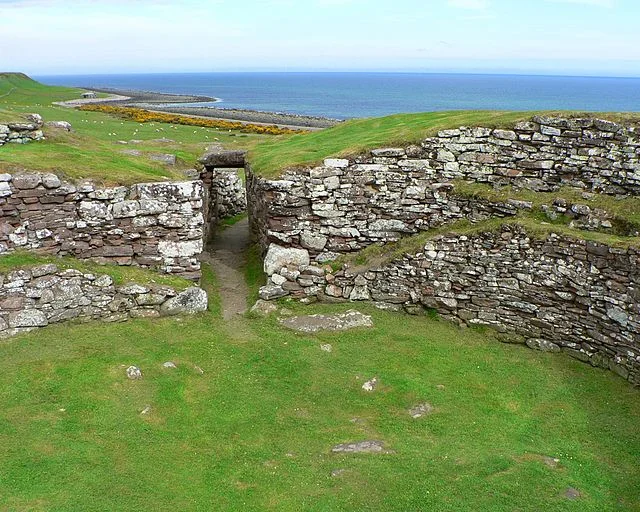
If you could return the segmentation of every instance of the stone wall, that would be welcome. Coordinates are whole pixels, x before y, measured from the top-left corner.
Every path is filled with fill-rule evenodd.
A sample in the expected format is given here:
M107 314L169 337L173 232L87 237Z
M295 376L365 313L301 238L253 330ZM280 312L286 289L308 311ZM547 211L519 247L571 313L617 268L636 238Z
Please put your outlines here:
M308 249L312 256L320 256L320 261L334 258L335 254L359 250L373 243L397 240L401 236L432 228L465 217L473 219L503 213L489 211L483 206L456 197L450 182L456 178L498 186L507 185L539 191L556 191L563 186L575 187L585 191L616 195L637 195L640 191L640 139L635 127L589 118L574 119L535 117L532 121L518 123L513 130L478 128L463 128L443 131L419 144L400 148L379 149L352 159L327 159L320 167L288 170L279 180L264 179L248 171L249 210L253 234L264 250L272 243Z
M168 286L132 284L117 286L110 276L89 274L72 269L62 270L52 263L27 269L16 270L0 276L0 339L52 324L74 319L81 320L94 320L99 319L109 322L118 322L133 318L165 316L202 311L207 309L207 296L203 289L195 287L180 292Z
M204 189L201 181L174 182L139 184L129 187L100 188L89 182L75 184L62 181L55 175L31 173L18 175L0 174L0 253L21 249L35 250L49 254L66 255L95 260L100 262L149 267L195 279L200 275L200 264L197 258L203 248L204 214Z
M44 135L42 129L43 125L43 121L41 116L37 114L29 114L24 121L20 121L9 123L0 123L0 146L9 143L18 143L22 144L30 142L44 139Z
M445 318L463 324L491 326L508 335L505 340L525 343L532 348L555 352L563 351L593 365L611 369L637 386L640 382L640 248L619 248L551 234L545 240L530 236L518 225L504 225L499 231L466 235L453 234L436 237L425 244L420 252L389 263L371 268L347 269L333 272L330 267L310 266L307 251L272 247L265 261L265 269L270 276L270 285L261 290L263 298L273 298L290 292L293 296L333 301L373 301L386 308L406 310L411 313L424 312L424 308L434 308Z

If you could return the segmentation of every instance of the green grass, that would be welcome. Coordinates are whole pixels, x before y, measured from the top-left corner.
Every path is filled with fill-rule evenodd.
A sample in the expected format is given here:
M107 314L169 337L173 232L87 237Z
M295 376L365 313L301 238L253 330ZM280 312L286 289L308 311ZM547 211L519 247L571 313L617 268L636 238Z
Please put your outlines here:
M480 125L490 127L508 126L519 120L529 118L534 113L485 111L452 111L417 114L400 114L379 118L351 120L332 128L312 133L265 141L256 145L249 155L252 171L267 177L276 176L281 170L291 167L316 164L328 157L351 156L373 148L397 145L404 146L412 142L417 142L429 136L435 135L439 130L467 125Z
M517 189L510 186L495 188L490 185L462 180L453 180L454 195L486 200L494 202L505 202L512 199L531 202L534 209L539 209L544 205L552 205L555 199L564 199L570 204L584 204L593 209L600 209L619 220L634 226L640 226L640 198L635 196L625 197L619 197L603 194L592 194L587 198L583 197L583 191L565 186L556 192L540 192L524 189Z
M0 275L19 269L26 269L40 265L53 263L61 269L75 269L84 273L99 274L106 274L113 278L115 284L119 285L129 283L165 285L181 290L193 285L193 282L180 277L157 272L134 266L101 265L90 261L83 261L70 257L62 257L48 256L22 251L19 251L0 256Z
M367 267L383 265L401 258L406 254L414 254L422 251L428 241L445 234L468 235L490 232L496 232L506 225L519 226L525 229L528 235L540 239L545 239L552 233L580 240L585 240L622 248L640 247L640 241L637 237L617 235L573 228L560 222L556 223L542 221L537 213L520 213L514 217L504 218L494 218L474 223L465 218L453 223L401 238L397 241L384 244L373 244L359 251L343 255L331 264L335 271L346 266Z
M0 110L9 118L33 112L41 114L46 121L64 120L72 124L74 132L70 134L56 130L45 130L46 141L23 145L5 144L0 151L0 170L12 172L23 169L53 172L74 180L88 178L107 184L130 184L138 182L184 178L183 170L193 167L209 145L222 144L230 148L246 149L268 136L249 135L245 136L213 129L153 123L141 124L116 118L100 113L83 111L52 105L52 102L80 98L81 90L46 86L21 75L13 74L0 74ZM178 157L179 162L175 169L149 160L147 156L153 153L173 153ZM122 150L141 150L142 156L125 155ZM122 145L117 143L121 141L140 140L142 143ZM158 142L165 137L175 142Z
M562 356L539 353L520 346L503 345L474 330L460 330L444 322L391 314L361 307L374 316L375 329L337 334L297 335L278 326L275 319L239 320L240 324L226 324L214 312L187 319L139 320L117 325L99 324L53 326L0 344L0 510L21 511L207 510L278 511L403 511L519 510L590 511L639 510L640 392L616 376ZM379 438L396 453L388 455L334 455L330 450L336 443ZM433 415L413 421L406 409L427 400L437 408ZM127 381L124 369L133 363L142 369L143 380ZM381 387L371 395L361 391L362 383L375 375ZM307 309L291 306L303 312L343 311L346 306L317 306ZM567 487L579 488L584 497L572 502L561 496ZM545 467L541 456L559 457L560 468ZM171 360L179 366L177 370L164 370L161 363ZM319 350L321 342L334 345L331 355ZM334 469L346 470L340 477L330 476ZM139 413L150 405L147 416Z
M329 129L309 134L269 139L259 143L250 151L249 158L253 172L268 177L276 177L285 169L293 167L320 164L326 157L353 156L374 148L394 146L403 146L420 141L427 137L436 135L438 131L463 126L481 126L491 128L510 128L518 121L531 118L535 114L561 115L567 117L594 116L619 122L639 124L640 118L637 114L611 113L583 113L562 111L550 112L470 111L450 111L413 114L400 114L379 118L351 120Z

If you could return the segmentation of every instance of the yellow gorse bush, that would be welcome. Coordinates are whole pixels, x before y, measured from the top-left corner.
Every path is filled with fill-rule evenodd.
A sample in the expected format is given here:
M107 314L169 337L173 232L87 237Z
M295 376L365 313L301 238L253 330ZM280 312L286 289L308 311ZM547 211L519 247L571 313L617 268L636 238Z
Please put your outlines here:
M156 112L149 111L141 108L116 106L96 104L90 104L79 107L80 110L85 111L100 112L141 123L156 122L203 127L225 130L230 130L251 133L273 135L287 135L307 132L305 130L298 130L279 127L275 125L262 125L213 119L200 118L176 114Z

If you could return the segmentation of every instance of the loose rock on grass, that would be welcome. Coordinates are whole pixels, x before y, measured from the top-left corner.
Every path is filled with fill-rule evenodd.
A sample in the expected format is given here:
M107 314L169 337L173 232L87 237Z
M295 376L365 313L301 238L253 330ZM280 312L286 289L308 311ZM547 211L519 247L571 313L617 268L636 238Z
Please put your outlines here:
M142 378L142 373L140 369L136 366L129 366L126 370L126 374L129 379L132 380L138 380Z

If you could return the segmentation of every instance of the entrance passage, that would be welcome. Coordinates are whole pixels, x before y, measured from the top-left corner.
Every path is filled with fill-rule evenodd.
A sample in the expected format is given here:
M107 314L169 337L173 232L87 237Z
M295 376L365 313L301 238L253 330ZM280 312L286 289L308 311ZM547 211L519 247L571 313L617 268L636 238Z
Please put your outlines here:
M246 260L247 251L250 245L250 236L248 220L245 218L233 225L217 232L201 256L201 260L210 265L218 280L222 304L222 315L225 320L232 320L236 315L245 313L247 309L247 302L249 291L245 281L243 270Z

